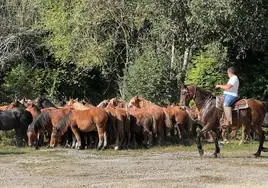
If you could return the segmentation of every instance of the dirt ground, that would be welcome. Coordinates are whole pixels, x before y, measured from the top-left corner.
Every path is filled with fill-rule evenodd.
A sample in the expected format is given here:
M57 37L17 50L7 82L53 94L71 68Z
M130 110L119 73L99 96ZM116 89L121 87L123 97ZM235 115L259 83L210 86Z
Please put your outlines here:
M195 150L195 146L187 147L180 146L156 147L151 149L115 151L111 150L104 151L88 150L77 150L61 148L51 149L42 148L36 151L31 148L20 149L14 148L0 148L0 187L104 187L216 187L268 187L268 157L267 153L260 158L255 158L251 155L257 147L253 143L245 146L225 146L222 150L223 155L216 159L211 156L213 145L209 145L205 147L206 151L204 158L200 158Z

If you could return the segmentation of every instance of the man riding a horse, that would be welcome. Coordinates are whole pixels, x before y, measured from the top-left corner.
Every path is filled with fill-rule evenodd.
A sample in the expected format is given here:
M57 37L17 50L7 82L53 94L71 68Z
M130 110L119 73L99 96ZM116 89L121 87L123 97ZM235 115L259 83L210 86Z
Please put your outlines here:
M231 68L228 68L227 72L229 79L228 83L224 85L216 85L216 88L219 88L224 90L224 100L223 107L225 116L227 121L227 125L231 125L232 123L232 108L233 104L237 101L238 97L239 81L238 76L237 78L236 72L234 67L229 67Z

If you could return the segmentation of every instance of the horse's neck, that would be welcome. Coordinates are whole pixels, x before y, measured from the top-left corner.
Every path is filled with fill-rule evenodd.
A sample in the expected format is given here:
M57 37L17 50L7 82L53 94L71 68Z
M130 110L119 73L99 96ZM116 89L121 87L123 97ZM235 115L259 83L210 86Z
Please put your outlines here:
M142 107L146 107L144 108L152 106L156 105L151 102L146 100L144 100L142 101L141 102L139 106Z
M212 98L212 96L207 94L205 96L205 94L201 92L200 91L198 96L197 94L195 99L194 99L196 106L197 107L199 111L203 109L207 103L208 100Z

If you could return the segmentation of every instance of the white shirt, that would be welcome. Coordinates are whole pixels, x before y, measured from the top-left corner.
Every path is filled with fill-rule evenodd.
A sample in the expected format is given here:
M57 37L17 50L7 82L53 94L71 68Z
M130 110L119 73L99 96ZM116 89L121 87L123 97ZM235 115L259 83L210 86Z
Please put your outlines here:
M229 80L227 84L229 84L233 86L232 88L231 86L231 88L224 91L224 95L225 94L231 95L236 97L238 96L239 80L237 76L235 75L233 75Z

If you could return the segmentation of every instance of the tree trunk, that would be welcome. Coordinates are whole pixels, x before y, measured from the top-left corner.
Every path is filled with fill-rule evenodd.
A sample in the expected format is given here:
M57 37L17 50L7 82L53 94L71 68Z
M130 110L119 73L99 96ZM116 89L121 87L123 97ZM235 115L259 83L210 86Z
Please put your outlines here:
M181 81L184 83L186 75L186 72L189 64L190 64L192 57L192 48L193 47L189 46L185 48L182 67L181 69L180 80Z

